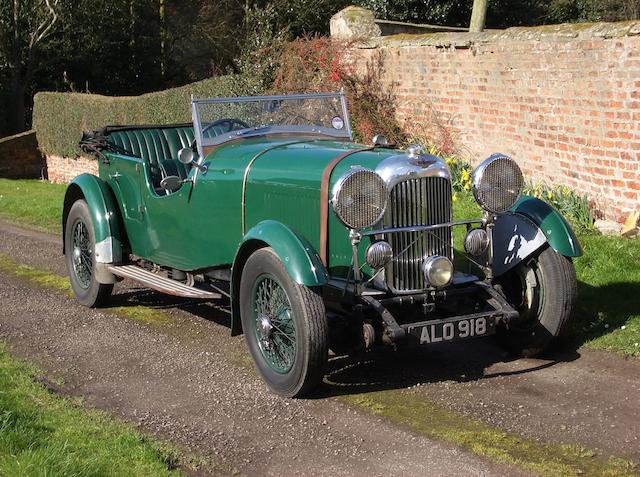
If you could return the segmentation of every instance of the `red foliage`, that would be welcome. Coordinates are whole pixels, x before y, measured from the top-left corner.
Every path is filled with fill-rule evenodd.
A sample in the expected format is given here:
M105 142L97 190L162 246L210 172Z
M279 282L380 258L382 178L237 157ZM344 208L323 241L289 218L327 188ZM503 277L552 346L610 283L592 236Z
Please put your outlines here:
M356 72L348 59L353 50L349 49L349 43L341 42L324 37L315 37L304 39L299 39L286 44L283 49L275 75L274 85L275 91L288 93L299 92L331 92L343 89L348 97L352 126L357 139L368 143L375 134L385 134L391 142L402 143L404 138L395 116L395 103L393 93L386 88L381 80L382 68L382 61L380 57L374 58L362 72Z

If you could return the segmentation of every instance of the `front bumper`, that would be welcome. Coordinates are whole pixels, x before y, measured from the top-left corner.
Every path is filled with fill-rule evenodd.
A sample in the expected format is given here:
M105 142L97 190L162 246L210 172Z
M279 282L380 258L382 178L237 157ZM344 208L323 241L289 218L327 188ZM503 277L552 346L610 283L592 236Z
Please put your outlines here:
M364 294L359 297L363 306L377 314L381 320L383 328L382 341L386 344L395 344L405 342L418 342L422 344L443 341L450 341L492 334L497 326L503 326L507 328L512 321L519 319L519 313L487 282L477 280L469 284L440 291L440 300L445 300L449 306L457 299L465 295L475 297L482 306L482 310L469 313L456 314L444 317L429 316L427 320L419 320L399 323L395 316L388 310L388 305L400 305L408 303L421 306L428 317L435 309L434 295L425 294L397 297L383 297ZM482 333L468 332L468 326L475 323L483 323ZM439 334L433 332L440 329L444 330Z

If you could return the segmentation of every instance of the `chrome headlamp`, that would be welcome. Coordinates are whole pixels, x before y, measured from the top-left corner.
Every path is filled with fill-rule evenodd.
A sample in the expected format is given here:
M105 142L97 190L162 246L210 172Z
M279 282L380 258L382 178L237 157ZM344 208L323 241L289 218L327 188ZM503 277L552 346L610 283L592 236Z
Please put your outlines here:
M438 288L445 286L452 282L454 271L453 263L447 257L441 256L430 256L423 263L423 272L426 284Z
M371 226L378 222L382 217L386 208L387 196L387 187L382 177L372 170L358 168L349 172L339 179L333 187L331 203L337 216L343 224L352 229L359 229Z
M494 154L485 160L476 168L472 174L473 192L477 202L484 209L492 213L503 213L513 206L519 198L524 186L523 174L515 161L509 157L501 154Z
M382 268L387 265L389 261L393 258L393 251L391 245L385 241L377 241L379 242L374 242L368 246L365 252L365 259L366 263L376 270Z

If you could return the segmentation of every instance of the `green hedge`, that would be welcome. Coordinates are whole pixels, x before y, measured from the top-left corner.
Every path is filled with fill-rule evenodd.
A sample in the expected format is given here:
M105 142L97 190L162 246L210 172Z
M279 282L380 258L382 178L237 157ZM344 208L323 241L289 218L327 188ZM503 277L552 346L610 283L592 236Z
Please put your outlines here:
M152 124L165 124L187 122L191 122L190 101L191 94L197 97L220 97L241 95L250 88L240 77L231 75L211 78L184 86L163 91L130 97L110 97L92 94L43 92L36 94L34 101L33 127L37 132L38 145L44 154L75 157L81 154L78 144L82 131L97 129L107 125Z

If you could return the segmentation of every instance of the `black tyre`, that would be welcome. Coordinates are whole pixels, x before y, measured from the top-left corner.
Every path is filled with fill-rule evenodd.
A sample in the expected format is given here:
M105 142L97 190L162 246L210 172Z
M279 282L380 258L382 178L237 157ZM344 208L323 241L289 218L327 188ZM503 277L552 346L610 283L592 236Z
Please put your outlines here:
M317 290L295 283L290 277L272 248L263 248L252 254L247 261L242 273L240 287L241 318L244 335L255 365L266 383L275 393L287 397L301 397L308 394L318 386L322 380L328 355L328 329L323 300Z
M93 307L104 305L112 292L113 284L100 284L95 277L95 235L87 203L83 200L78 200L71 206L66 222L64 241L66 264L71 286L79 302L84 306Z
M496 280L496 286L501 290L508 301L521 315L518 321L511 324L509 329L502 328L498 329L498 336L506 348L515 354L530 357L540 354L552 341L566 330L571 317L577 295L577 283L575 271L571 260L557 253L551 247L547 247L536 256L524 261L515 268Z

